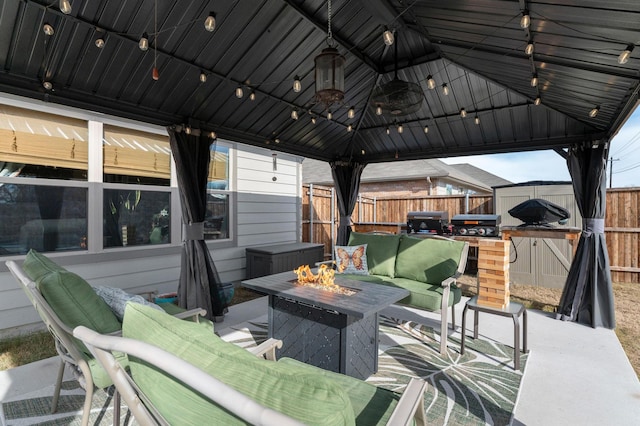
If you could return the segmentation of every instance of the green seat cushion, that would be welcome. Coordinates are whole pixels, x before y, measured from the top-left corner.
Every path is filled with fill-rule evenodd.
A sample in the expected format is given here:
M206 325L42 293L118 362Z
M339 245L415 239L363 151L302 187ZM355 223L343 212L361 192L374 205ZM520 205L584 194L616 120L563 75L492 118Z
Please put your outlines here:
M67 270L47 257L33 249L31 249L27 254L23 263L22 267L25 273L32 281L36 282L41 278L49 273Z
M367 244L366 253L369 271L369 274L388 276L393 278L395 273L396 256L401 237L401 235L381 235L351 232L348 243L349 246Z
M455 275L465 243L461 241L445 240L430 238L419 238L402 236L398 249L395 268L395 277L400 277L431 284L439 284L447 278Z
M102 366L99 361L92 357L86 356L85 355L85 359L89 367L94 385L99 388L103 389L114 384L106 371ZM119 364L124 368L128 368L128 358L126 354L122 353L114 353L114 356Z
M410 291L410 295L397 303L408 305L430 311L437 311L441 309L442 296L445 288L438 284L428 284L413 280L402 278L395 278L392 280L380 282L380 284L393 286L403 288ZM461 298L461 290L454 285L451 285L447 305L451 306L460 302Z
M302 372L290 369L286 365L256 357L240 347L224 341L214 334L191 322L179 320L145 306L127 303L123 327L123 336L153 344L185 360L258 402L310 425L344 425L355 424L354 413L348 394L342 388L316 371ZM154 367L130 356L129 361L133 379L154 405L170 424L245 424L233 416Z
M172 303L161 303L157 306L159 306L168 314L173 316L182 313L187 310ZM214 331L214 323L211 321L203 317L198 317L198 324L206 329L211 333L215 332ZM187 321L195 322L195 317L188 317L182 320Z
M85 326L102 334L107 334L121 329L121 324L109 307L95 292L91 286L81 277L72 272L63 270L50 273L41 277L36 283L37 288L56 314L65 325L72 329L80 325ZM79 347L87 354L91 354L79 340Z
M386 389L380 388L361 380L352 377L337 373L320 369L290 358L282 358L277 362L300 370L302 372L310 370L317 371L324 376L339 384L348 393L355 415L355 421L356 425L370 426L381 425L386 425L400 398L400 395Z

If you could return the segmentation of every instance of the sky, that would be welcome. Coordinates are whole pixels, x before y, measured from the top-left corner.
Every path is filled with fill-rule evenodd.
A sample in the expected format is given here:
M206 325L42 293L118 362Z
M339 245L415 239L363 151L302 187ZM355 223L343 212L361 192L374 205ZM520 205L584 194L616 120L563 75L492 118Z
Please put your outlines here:
M558 154L551 150L519 153L497 154L446 158L442 159L445 163L450 164L468 163L515 183L539 180L548 181L571 181L565 160ZM614 161L608 163L607 174L607 187L609 187L610 167L613 163L613 173L612 178L613 188L626 187L640 187L640 107L631 116L612 140L609 156Z

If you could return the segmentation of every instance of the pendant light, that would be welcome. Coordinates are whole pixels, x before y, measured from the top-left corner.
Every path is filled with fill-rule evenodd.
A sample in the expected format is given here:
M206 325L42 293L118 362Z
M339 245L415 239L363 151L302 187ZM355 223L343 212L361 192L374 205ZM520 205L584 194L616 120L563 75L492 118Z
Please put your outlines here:
M427 78L427 85L428 89L432 90L435 89L436 85L436 83L432 76L433 75L428 75Z
M301 84L300 78L297 76L295 76L293 84L293 91L297 93L299 93L300 92L302 87Z
M442 86L442 91L443 95L448 96L449 94L449 89L446 83L445 82Z
M59 3L59 7L61 12L68 15L69 14L72 12L72 8L70 3L69 0L60 0Z
M204 26L207 32L212 32L215 30L216 22L216 15L214 12L210 12L209 16L205 19Z
M147 51L149 47L148 36L149 35L145 32L144 32L139 42L139 49L142 51Z
M328 47L322 50L320 54L315 57L315 98L317 102L323 104L327 110L335 103L343 102L344 96L344 71L345 57L341 55L335 47L335 43L332 36L331 21L331 0L328 0L328 32L327 41Z

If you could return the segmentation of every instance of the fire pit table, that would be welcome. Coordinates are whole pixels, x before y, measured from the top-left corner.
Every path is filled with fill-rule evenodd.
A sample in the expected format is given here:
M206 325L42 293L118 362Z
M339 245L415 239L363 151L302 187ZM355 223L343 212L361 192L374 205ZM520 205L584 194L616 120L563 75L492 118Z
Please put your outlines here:
M410 292L404 289L345 279L336 274L335 284L354 292L348 295L298 283L296 274L291 271L243 281L241 286L268 295L269 301L268 318L269 336L283 341L283 348L278 351L278 357L289 357L327 370L341 373L364 380L376 372L378 367L378 314L380 310L408 296Z

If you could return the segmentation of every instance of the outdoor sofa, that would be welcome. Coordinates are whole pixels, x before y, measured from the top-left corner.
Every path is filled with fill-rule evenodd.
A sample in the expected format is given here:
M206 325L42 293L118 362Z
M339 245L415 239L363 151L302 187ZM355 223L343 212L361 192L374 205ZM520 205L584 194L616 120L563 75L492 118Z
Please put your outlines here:
M441 312L441 342L440 353L444 355L447 343L447 308L451 307L451 328L455 330L455 305L461 301L461 291L456 285L456 280L465 270L469 244L464 242L438 236L424 237L413 237L406 234L384 234L351 232L347 246L365 246L366 257L357 259L357 264L364 266L360 269L352 267L355 259L351 258L350 265L345 271L344 277L356 280L403 288L409 290L411 294L398 303L425 310ZM337 255L338 271L340 271L341 257ZM336 253L342 248L336 247ZM353 254L353 247L349 251Z

